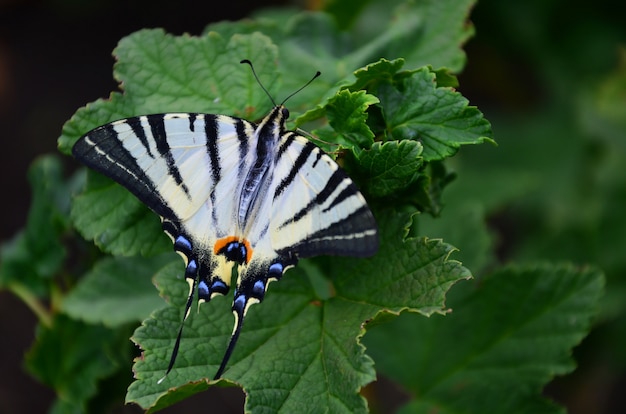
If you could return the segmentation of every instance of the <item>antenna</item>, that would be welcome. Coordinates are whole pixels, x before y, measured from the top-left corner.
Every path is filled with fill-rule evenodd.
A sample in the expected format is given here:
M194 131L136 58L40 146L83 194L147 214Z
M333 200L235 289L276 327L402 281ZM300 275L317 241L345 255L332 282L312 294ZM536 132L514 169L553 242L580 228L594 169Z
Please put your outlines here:
M273 104L275 106L277 105L276 104L274 100L267 90L260 81L260 80L250 60L246 59L240 61L240 64L248 64L251 68L253 74L257 82L269 98Z
M305 84L294 92L289 95L282 101L281 105L283 105L286 101L299 92L305 88L310 84L318 77L322 74L321 73L320 71L317 71L315 75Z
M272 102L274 106L277 106L274 100L267 90L260 81L258 76L250 60L246 59L240 61L241 64L248 64L251 68L253 74L257 82ZM301 87L294 92L289 95L282 101L280 105L284 105L286 101L298 93L312 83L315 79L321 75L321 71L317 71L315 75L307 82Z

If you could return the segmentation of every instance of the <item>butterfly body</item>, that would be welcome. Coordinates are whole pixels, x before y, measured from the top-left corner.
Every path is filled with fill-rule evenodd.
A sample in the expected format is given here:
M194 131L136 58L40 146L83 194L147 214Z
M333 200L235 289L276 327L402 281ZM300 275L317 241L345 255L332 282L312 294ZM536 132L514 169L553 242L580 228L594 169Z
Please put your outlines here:
M360 256L371 256L378 248L376 223L364 199L350 179L329 156L302 136L285 128L288 111L278 104L258 125L242 119L223 115L176 113L141 116L121 120L96 128L79 139L73 148L74 156L89 167L111 178L124 186L162 218L163 229L172 239L175 249L185 260L185 276L191 289L184 314L187 318L196 289L199 303L229 291L233 269L238 273L232 308L235 316L235 328L216 378L221 376L239 335L249 305L262 301L269 282L277 280L301 258L325 254ZM182 324L168 371L172 368L182 332Z

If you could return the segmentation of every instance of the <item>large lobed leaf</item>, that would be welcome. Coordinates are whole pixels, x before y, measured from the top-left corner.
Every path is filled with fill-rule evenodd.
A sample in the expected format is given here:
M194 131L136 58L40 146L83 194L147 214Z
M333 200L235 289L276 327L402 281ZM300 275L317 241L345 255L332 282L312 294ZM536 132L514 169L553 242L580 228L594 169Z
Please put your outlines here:
M568 265L544 265L510 266L482 279L478 285L462 284L451 291L449 301L456 311L444 318L427 319L404 315L392 322L372 330L365 339L381 373L396 380L416 397L401 411L408 413L471 413L494 412L520 413L533 412L554 413L562 410L540 396L541 389L556 375L564 375L575 368L570 351L587 333L603 292L604 279L601 272L594 268L577 269ZM388 341L389 337L401 337L403 341Z
M406 232L406 221L388 211L378 215L382 233L382 247L378 255L367 260L333 259L333 266L329 269L332 296L320 298L305 275L314 271L306 263L285 275L282 281L271 286L263 304L251 309L238 344L223 378L244 388L247 395L246 410L256 412L311 412L324 411L353 413L365 411L367 405L357 393L360 388L375 378L371 360L358 340L364 333L364 324L382 312L400 313L403 309L428 315L444 311L445 292L456 281L470 277L469 271L448 257L454 249L440 241L402 237ZM164 375L182 316L188 284L174 276L183 272L183 266L180 262L178 267L160 275L158 282L163 294L172 298L173 305L155 313L134 335L134 339L145 352L135 365L136 380L129 389L127 400L146 408L159 409L205 386L198 385L212 378L220 362L231 332L233 320L230 310L230 299L221 297L201 306L199 313L193 312L187 322L175 367L160 385L156 381Z

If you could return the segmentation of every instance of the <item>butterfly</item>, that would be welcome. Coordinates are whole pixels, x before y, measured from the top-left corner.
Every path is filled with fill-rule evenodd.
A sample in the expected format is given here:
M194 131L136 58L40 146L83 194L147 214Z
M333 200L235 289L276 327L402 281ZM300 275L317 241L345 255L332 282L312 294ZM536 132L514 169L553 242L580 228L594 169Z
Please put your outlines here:
M319 72L308 83L278 104L257 124L232 116L194 113L167 113L132 117L105 124L83 135L73 146L72 153L83 164L121 184L161 218L163 231L172 239L175 251L183 257L185 264L185 277L190 287L184 315L165 376L173 369L181 340L184 323L188 316L196 291L199 304L229 292L233 269L238 273L233 301L234 329L214 380L222 376L240 334L247 311L251 305L263 301L269 283L280 279L286 270L296 265L299 259L320 255L371 256L378 250L378 234L375 219L364 198L353 182L331 157L301 134L285 129L289 113L283 103L319 76ZM259 80L249 60L243 60L251 69L260 86L274 102Z

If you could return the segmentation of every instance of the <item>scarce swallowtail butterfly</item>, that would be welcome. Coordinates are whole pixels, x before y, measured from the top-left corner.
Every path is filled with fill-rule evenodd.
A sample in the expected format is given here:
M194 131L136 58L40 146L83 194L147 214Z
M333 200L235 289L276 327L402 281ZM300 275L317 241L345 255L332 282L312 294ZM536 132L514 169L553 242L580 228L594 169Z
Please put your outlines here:
M258 124L232 116L192 113L172 113L138 116L119 120L99 127L82 136L73 147L73 155L84 164L121 184L161 217L163 230L173 239L174 247L186 263L185 276L190 288L185 311L166 374L172 369L179 348L184 322L189 315L195 291L200 304L229 291L233 266L238 273L232 308L235 320L233 332L215 378L221 377L238 338L249 306L263 300L269 282L277 280L301 258L323 255L370 256L378 249L377 226L364 198L344 171L318 147L296 132L286 130L285 124L289 114L282 101Z

